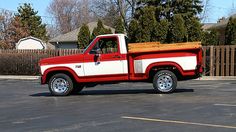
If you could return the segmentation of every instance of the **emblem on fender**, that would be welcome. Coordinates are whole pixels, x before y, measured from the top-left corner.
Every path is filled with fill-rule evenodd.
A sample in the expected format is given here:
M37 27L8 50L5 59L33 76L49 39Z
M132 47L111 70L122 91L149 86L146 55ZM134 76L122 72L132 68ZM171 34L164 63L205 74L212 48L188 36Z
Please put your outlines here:
M75 68L81 68L81 65L75 65Z

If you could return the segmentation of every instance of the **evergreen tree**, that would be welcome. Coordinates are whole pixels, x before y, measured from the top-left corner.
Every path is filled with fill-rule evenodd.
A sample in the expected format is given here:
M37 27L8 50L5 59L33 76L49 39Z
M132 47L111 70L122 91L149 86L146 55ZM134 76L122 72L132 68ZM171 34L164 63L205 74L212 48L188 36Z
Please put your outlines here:
M179 14L181 14L188 17L192 17L202 12L202 1L200 0L138 0L137 4L139 8L137 8L136 17L140 15L140 11L143 7L144 6L148 6L148 7L152 6L156 7L156 19L159 21L164 18L170 20L172 19L174 15Z
M18 7L18 13L15 14L16 17L14 18L19 18L22 26L27 28L31 36L39 38L43 40L48 40L48 36L46 35L47 33L46 29L46 25L44 24L42 24L42 20L40 16L37 15L38 12L33 9L30 4L24 3L22 6Z
M189 42L196 41L201 41L202 37L202 28L201 28L202 26L199 20L197 19L199 18L193 17L187 20L185 20L185 24L187 28L187 41L191 41Z
M141 29L141 37L137 37L137 42L149 42L153 40L155 40L156 37L155 37L153 33L155 28L154 28L157 24L157 22L155 18L155 8L153 7L144 7L142 10L142 14L138 20L139 22L139 29Z
M121 17L117 17L119 18L116 18L115 25L114 24L115 32L116 33L124 33L124 27L125 29L123 21Z
M198 37L202 35L202 31L199 18L197 20L197 16L202 10L202 5L201 0L146 0L138 0L137 5L138 8L136 9L134 18L137 20L141 29L141 34L145 34L145 35L141 37L137 37L139 38L139 40L135 40L136 42L143 41L153 41L170 42L195 41L202 37ZM148 22L146 23L151 22L147 25L149 26L143 24L143 21ZM155 28L150 32L149 30L149 27ZM154 12L154 19L152 19L153 12ZM141 28L146 27L147 31ZM145 11L146 11L150 14L146 15ZM148 33L152 34L150 35L152 36L146 35ZM148 15L148 19L146 20L143 18L147 18ZM177 38L175 37L180 36L181 38ZM176 30L178 29L182 30L180 31ZM146 9L149 8L151 9ZM177 27L180 26L182 27Z
M112 33L111 29L109 29L105 28L101 20L99 19L97 23L97 27L94 28L92 34L91 38L93 39L97 36L99 35L108 34Z
M219 40L218 39L218 34L216 30L214 29L210 30L208 30L203 32L202 43L202 45L207 45L205 46L212 45L218 45Z
M225 44L231 45L232 44L236 44L236 18L233 18L231 16L226 27L225 36Z
M78 34L78 46L76 46L80 49L85 49L88 45L90 41L90 34L89 27L85 24L84 23L80 29L79 33Z
M128 34L129 42L133 43L136 42L137 38L139 35L137 34L140 34L139 27L138 28L139 25L137 20L135 19L131 20L131 21L128 28Z
M173 19L171 27L170 33L168 37L169 37L168 42L183 42L186 37L187 33L187 30L184 24L184 20L182 16L178 14L174 16Z
M154 34L153 32L155 39L155 41L159 41L163 43L165 43L167 38L167 34L169 29L170 24L167 19L164 19L159 22L156 23L158 24L154 27L155 29Z

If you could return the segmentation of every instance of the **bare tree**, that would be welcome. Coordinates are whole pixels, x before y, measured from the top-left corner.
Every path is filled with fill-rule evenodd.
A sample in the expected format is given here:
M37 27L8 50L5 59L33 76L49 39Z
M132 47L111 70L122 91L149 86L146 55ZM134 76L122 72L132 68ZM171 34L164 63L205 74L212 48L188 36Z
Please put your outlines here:
M48 11L55 19L55 23L59 29L60 33L66 33L75 29L82 25L84 23L86 23L90 22L91 17L90 12L89 5L90 7L90 0L52 0L52 1L48 7Z
M59 29L58 25L54 24L48 24L47 26L46 24L47 36L48 34L49 38L53 38L59 35L60 35L60 29L59 31L60 27Z
M13 13L10 12L5 10L2 10L0 13L0 49L10 49L15 48L15 44L22 38L28 36L29 36L28 28L21 25L20 22L20 18L16 16L13 16Z
M126 30L127 28L128 30L128 24L133 16L134 16L135 11L136 7L137 0L113 0L113 1L117 7L119 12L119 14L122 18L124 22Z
M232 0L232 4L231 2L232 5L231 8L227 9L228 11L228 16L231 16L236 14L236 9L234 1Z
M125 25L126 30L131 19L134 15L136 7L137 0L94 0L92 7L92 11L95 15L96 16L103 19L103 18L106 19L105 22L108 18L109 21L109 19L114 21L113 17L121 16ZM110 21L111 23L113 22L111 21ZM108 23L107 25L109 25ZM114 15L111 15L112 14ZM106 22L105 23L106 25Z
M49 6L48 9L49 13L53 15L55 17L56 23L60 28L60 32L62 33L66 33L74 29L78 26L78 16L79 12L78 8L77 8L79 4L77 0L53 0Z
M92 0L94 1L90 3L90 12L91 12L93 17L96 21L96 19L100 19L104 20L103 19L107 14L109 12L110 8L112 5L111 0Z
M117 16L121 16L125 24L126 29L128 27L127 26L134 14L136 6L136 1L138 0L52 0L51 4L48 7L48 11L55 19L55 25L57 25L53 27L58 27L61 34L62 33L66 33L73 30L74 29L80 27L83 23L87 23L93 21L97 21L97 19L102 19L106 25L113 26L114 26L114 21Z
M104 24L106 25L114 28L115 26L115 20L119 17L119 13L118 9L114 6L112 6L110 7L108 12L106 12L105 16L104 16L99 19L103 19Z
M1 10L0 15L0 49L6 49L11 48L11 46L8 42L9 37L7 33L8 31L9 26L13 17L12 13L8 11L4 10Z
M82 4L80 11L81 9L81 24L84 23L88 23L90 20L90 11L88 10L90 10L89 6L90 2L89 0L81 0L81 6Z
M203 11L200 16L200 17L202 21L202 22L206 22L209 18L209 16L208 16L211 9L210 6L211 8L210 4L210 0L203 0Z

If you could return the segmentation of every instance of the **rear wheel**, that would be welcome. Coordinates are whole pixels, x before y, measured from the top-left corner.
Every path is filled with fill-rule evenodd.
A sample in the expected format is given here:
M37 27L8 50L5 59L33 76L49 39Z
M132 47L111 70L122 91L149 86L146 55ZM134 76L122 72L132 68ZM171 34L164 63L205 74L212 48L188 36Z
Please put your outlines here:
M170 93L174 91L176 89L177 85L177 78L174 73L168 70L162 70L158 72L157 72L154 77L153 80L153 86L155 90L159 93Z
M59 96L66 96L70 94L73 89L73 82L71 78L67 75L62 73L57 73L59 74L56 74L50 78L48 85L49 85L49 89L52 95Z

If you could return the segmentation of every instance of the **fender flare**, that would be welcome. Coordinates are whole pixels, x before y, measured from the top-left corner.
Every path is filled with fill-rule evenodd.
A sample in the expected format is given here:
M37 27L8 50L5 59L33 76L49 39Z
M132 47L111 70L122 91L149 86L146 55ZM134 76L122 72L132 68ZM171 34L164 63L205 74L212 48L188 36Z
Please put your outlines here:
M46 82L46 80L49 73L54 72L56 72L59 71L57 72L62 71L69 72L72 76L75 81L79 82L79 78L75 72L75 71L68 67L60 66L56 67L48 68L48 69L44 71L43 78L42 79L45 84Z
M180 65L175 62L167 61L165 62L156 62L149 64L145 71L146 76L149 77L149 73L150 71L153 67L168 66L176 67L178 71L179 71L181 75L184 75L184 71Z

